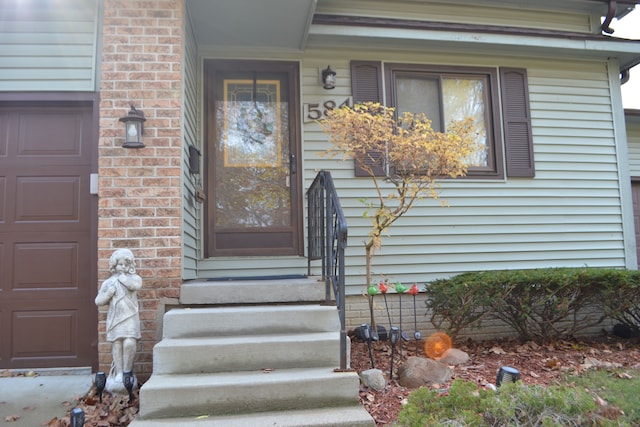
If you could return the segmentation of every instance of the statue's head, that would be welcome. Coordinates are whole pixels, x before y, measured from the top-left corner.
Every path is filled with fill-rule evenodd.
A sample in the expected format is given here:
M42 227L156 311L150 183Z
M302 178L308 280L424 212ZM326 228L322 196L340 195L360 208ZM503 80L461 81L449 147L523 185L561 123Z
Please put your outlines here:
M109 270L112 274L116 272L115 267L119 260L124 260L127 267L127 273L134 274L136 270L135 265L135 261L134 256L130 249L122 248L113 252L110 258L109 263Z

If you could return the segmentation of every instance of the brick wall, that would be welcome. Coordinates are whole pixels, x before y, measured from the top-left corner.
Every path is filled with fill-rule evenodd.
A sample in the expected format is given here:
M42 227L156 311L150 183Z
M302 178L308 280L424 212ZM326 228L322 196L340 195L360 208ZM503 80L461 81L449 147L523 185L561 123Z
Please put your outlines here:
M142 332L134 370L142 380L152 372L152 347L160 338L161 318L165 305L177 302L181 281L181 77L183 25L183 0L105 0L102 42L99 165L98 277L100 282L109 277L108 260L114 249L131 248L137 260L138 273L143 279L143 289L138 292ZM146 116L143 139L146 147L142 149L123 149L124 127L117 119L126 114L132 104ZM101 307L99 322L99 370L108 371L111 363L111 344L105 341L105 327L106 307Z

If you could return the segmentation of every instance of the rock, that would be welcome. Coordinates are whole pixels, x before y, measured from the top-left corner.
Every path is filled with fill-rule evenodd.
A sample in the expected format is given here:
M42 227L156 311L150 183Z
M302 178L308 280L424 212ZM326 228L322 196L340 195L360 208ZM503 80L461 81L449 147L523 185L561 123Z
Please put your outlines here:
M362 384L371 389L378 391L382 391L386 386L386 381L384 375L382 371L378 369L370 369L360 373L359 376Z
M409 357L405 363L398 368L398 383L404 387L411 388L416 388L431 384L440 384L449 381L453 375L453 370L442 362L431 359L416 357Z
M462 364L467 363L470 359L469 354L459 349L454 348L450 348L444 352L442 356L436 360L444 364L449 365L453 365L453 366Z

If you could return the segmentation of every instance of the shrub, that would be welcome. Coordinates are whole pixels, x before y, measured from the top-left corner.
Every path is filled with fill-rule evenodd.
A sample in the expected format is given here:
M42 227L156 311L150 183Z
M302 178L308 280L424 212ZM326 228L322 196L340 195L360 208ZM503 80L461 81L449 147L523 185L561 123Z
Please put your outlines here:
M478 327L485 318L498 319L510 326L523 340L551 340L571 337L581 331L599 324L608 317L634 327L640 333L640 275L639 271L597 268L550 268L548 269L513 270L467 273L450 278L433 281L426 286L426 305L431 315L431 323L438 329L445 329L452 337L456 337L462 329Z
M448 392L442 395L426 388L417 389L410 394L407 405L400 412L398 418L398 426L516 426L617 426L626 425L615 420L607 419L598 413L598 408L592 396L586 390L564 386L525 386L521 382L505 384L496 392L479 388L473 383L454 379Z

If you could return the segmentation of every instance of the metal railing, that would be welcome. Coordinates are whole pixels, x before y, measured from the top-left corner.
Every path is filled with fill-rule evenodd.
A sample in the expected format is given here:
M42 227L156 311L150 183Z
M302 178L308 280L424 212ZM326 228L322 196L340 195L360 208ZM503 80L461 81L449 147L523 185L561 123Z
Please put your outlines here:
M347 243L347 225L333 182L330 172L324 170L319 172L307 192L308 214L308 274L311 275L311 261L322 259L322 275L325 282L325 303L331 303L333 294L339 313L341 327L340 336L340 369L347 369L347 337L345 323L345 250Z

